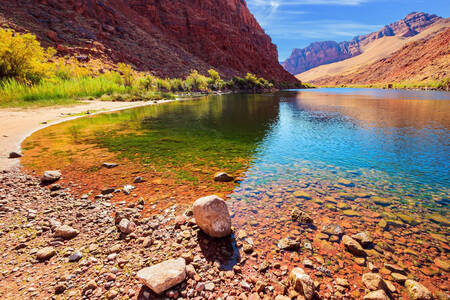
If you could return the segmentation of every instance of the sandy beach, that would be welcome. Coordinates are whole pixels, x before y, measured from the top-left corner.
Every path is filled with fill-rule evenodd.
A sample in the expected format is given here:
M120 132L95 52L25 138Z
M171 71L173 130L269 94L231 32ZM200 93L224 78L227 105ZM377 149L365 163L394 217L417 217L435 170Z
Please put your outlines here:
M72 106L43 107L31 108L14 108L0 109L0 171L19 166L20 164L20 159L10 159L8 155L12 152L20 152L21 144L25 138L34 132L43 128L59 123L88 115L88 111L92 114L114 111L153 104L155 102L147 102L143 101L135 102L117 102L95 101L85 101ZM158 101L158 103L166 102L168 101Z

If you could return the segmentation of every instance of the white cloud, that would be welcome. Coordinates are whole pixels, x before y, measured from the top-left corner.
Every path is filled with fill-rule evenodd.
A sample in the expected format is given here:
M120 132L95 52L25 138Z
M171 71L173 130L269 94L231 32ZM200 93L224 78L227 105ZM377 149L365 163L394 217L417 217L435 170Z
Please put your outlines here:
M378 30L384 26L378 25L365 24L349 21L325 20L316 20L314 21L297 21L285 23L275 23L271 25L267 32L271 36L276 38L288 40L295 40L308 38L311 39L324 39L328 40L332 37L352 38L358 35L369 33Z
M296 40L300 38L321 39L330 39L330 37L338 37L349 38L377 30L383 26L377 25L371 25L358 23L350 21L326 20L317 19L313 21L308 21L296 20L295 15L305 15L311 12L299 9L309 5L327 5L356 6L372 0L247 0L248 6L261 25L271 37L289 40Z

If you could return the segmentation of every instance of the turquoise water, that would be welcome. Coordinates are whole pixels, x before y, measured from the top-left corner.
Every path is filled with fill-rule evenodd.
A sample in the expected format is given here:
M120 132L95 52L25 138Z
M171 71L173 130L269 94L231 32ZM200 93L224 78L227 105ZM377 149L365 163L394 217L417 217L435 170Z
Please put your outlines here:
M244 185L256 184L291 176L300 168L307 167L316 171L316 175L325 171L327 178L363 178L367 181L388 182L390 187L387 193L417 197L447 199L450 179L450 93L415 91L396 91L369 89L319 89L312 91L290 91L277 94L280 99L278 117L257 149L257 153L251 167L247 173L248 178Z

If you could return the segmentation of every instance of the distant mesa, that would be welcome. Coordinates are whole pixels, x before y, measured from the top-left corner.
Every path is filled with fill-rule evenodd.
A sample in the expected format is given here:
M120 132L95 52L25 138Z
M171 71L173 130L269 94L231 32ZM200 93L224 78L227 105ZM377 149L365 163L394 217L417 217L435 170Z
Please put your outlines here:
M406 38L414 36L423 31L438 21L442 19L441 17L421 12L413 12L400 21L385 26L378 31L368 34L355 37L353 40L339 43L332 41L316 42L303 49L294 49L288 59L282 63L283 67L292 74L296 75L322 65L337 62L360 55L371 43L384 37L389 37L394 36L402 38Z

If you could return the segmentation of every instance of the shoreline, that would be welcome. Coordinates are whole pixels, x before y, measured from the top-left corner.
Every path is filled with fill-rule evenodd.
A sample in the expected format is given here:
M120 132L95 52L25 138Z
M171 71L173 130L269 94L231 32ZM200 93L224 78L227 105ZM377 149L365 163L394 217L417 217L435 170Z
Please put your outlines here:
M25 139L34 133L44 128L64 122L74 120L82 117L146 106L181 100L177 99L175 100L143 101L134 102L104 101L80 101L80 103L72 106L59 106L32 108L12 108L0 109L0 128L2 128L1 134L0 153L0 171L7 170L16 167L21 167L20 158L9 158L9 153L14 152L21 153L21 145Z

